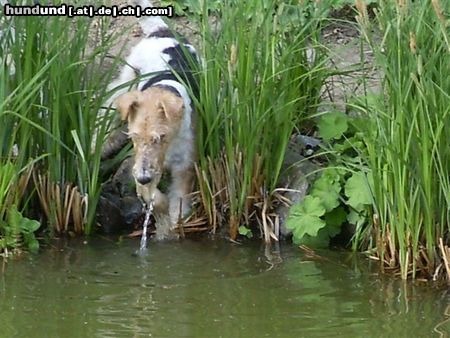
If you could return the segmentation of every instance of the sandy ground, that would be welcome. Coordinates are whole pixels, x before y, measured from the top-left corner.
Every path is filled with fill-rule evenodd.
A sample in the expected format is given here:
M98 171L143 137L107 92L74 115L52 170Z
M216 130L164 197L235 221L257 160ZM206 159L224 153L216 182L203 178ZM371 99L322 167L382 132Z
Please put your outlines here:
M345 111L345 103L354 95L362 95L365 93L376 92L380 90L380 75L373 66L374 55L365 43L361 49L360 34L356 27L349 25L337 25L325 29L323 36L324 44L329 49L330 63L330 67L339 71L354 70L346 75L337 75L330 78L324 91L324 103L332 103L338 109Z

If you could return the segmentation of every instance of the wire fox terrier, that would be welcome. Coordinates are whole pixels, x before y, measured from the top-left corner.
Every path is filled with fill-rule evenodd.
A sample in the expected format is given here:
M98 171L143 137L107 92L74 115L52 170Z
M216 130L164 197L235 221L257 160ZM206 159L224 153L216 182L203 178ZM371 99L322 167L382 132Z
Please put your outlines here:
M134 163L132 171L136 184L136 193L147 204L153 204L156 213L168 215L170 224L166 225L172 230L181 218L189 215L191 203L190 194L193 188L195 151L195 140L192 102L187 85L195 93L197 86L190 66L200 61L194 47L182 39L177 39L160 16L149 16L139 20L145 36L131 51L118 78L108 86L108 91L120 87L108 101L119 111L122 120L128 123L128 131L125 136L118 135L126 144L128 136L132 140L134 151ZM160 192L157 187L164 169L171 173L171 183L167 196ZM102 158L108 158L115 150L108 148L107 142L102 151ZM135 90L129 91L124 85L139 77ZM135 1L134 3L144 8L152 7L150 1Z

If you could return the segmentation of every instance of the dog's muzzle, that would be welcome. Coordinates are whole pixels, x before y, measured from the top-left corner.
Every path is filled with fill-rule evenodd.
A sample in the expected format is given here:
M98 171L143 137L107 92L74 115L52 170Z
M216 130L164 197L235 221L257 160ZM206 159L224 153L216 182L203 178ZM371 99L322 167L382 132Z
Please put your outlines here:
M145 170L141 170L136 176L136 182L137 180L140 184L145 185L151 183L155 178L159 176L159 175L156 174L151 172L151 171L144 169Z
M159 179L160 175L161 174L157 171L150 169L143 169L139 170L135 175L135 177L136 181L142 185L146 185L157 179Z

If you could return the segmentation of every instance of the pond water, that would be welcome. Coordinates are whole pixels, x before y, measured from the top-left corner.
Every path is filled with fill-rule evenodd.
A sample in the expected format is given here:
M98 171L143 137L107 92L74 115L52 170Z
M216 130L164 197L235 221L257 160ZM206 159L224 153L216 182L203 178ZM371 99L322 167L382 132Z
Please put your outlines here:
M432 284L414 285L380 275L369 269L370 262L364 259L356 259L351 253L324 251L312 256L287 243L278 248L266 248L258 243L238 245L222 241L202 240L188 240L166 243L149 242L147 254L139 257L134 254L139 247L139 239L118 241L93 238L86 243L76 240L63 245L54 245L38 254L0 264L0 337L252 337L447 337L450 331L450 294L445 290L433 288Z

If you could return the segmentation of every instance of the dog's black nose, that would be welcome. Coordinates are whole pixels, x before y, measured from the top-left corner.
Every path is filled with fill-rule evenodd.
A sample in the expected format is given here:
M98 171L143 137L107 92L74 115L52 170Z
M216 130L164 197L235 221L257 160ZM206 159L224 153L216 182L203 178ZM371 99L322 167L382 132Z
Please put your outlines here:
M151 182L152 181L152 177L149 175L141 175L136 178L136 179L140 184L145 185Z

